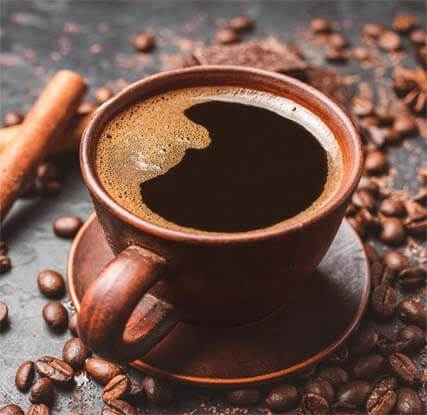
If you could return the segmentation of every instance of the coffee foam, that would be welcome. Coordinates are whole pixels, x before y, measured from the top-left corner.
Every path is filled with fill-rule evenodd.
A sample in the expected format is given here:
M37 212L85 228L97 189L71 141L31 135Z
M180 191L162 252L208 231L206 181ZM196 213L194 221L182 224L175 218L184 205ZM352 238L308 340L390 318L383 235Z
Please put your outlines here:
M140 189L140 184L148 180L165 173L180 162L188 149L202 149L208 147L211 141L208 131L203 127L189 120L184 113L186 109L197 103L209 101L213 99L240 103L266 108L300 124L316 137L327 153L328 175L323 192L309 208L284 222L294 222L324 204L330 199L343 175L343 164L341 150L332 132L320 118L304 107L288 99L252 89L225 86L223 87L199 87L176 90L152 97L133 105L116 116L107 124L100 136L96 151L96 167L99 179L110 196L123 207L132 213L147 220L170 228L183 230L188 229L168 221L149 209L142 201Z

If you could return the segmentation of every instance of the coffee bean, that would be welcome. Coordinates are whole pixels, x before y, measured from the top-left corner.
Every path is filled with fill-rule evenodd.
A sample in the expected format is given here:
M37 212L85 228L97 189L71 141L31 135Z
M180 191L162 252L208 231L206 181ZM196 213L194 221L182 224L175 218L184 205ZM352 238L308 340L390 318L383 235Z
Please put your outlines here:
M72 334L74 336L78 336L77 329L78 319L78 315L79 314L75 313L71 315L68 320L68 328Z
M394 341L390 339L383 335L380 335L377 344L377 349L380 354L384 356L388 356L389 355L397 352L401 352L405 350L406 342L398 341Z
M228 27L233 30L239 32L246 32L252 30L254 26L254 23L252 19L248 16L239 16L232 19L228 22Z
M228 392L226 396L228 402L233 405L240 406L253 406L259 401L260 397L260 393L258 389L253 388L251 389L239 389Z
M379 236L382 241L390 245L399 245L403 242L406 237L406 233L405 228L401 220L397 218L385 218L382 223L382 228L381 232Z
M359 190L354 193L352 197L352 202L356 207L361 208L365 208L369 210L369 211L373 211L375 208L375 200L372 194L369 192L365 190Z
M33 382L34 376L34 363L31 361L24 361L18 368L15 377L15 384L18 389L23 392L28 391L31 386Z
M352 53L352 57L355 59L363 61L368 59L370 56L368 49L364 47L359 47L361 46L353 48Z
M365 96L358 95L353 98L352 103L352 109L355 114L359 117L366 117L372 114L373 113L374 107L373 103L371 99Z
M24 116L20 113L15 111L11 111L13 112L8 112L4 115L3 120L3 126L5 127L9 127L21 124L24 120Z
M400 329L397 334L397 341L403 342L405 345L404 350L418 350L424 347L426 341L424 331L420 328L416 326L411 325L405 326Z
M130 388L131 384L129 378L125 375L121 374L116 376L112 379L104 386L102 398L105 401L117 399L120 399L126 395Z
M427 234L427 220L422 220L424 221L416 222L412 222L410 223L406 226L408 234L415 237L420 237L424 238Z
M349 356L349 351L347 346L346 345L342 345L331 354L328 360L331 363L341 364L346 362L348 360Z
M362 176L357 188L359 190L364 190L369 192L374 196L378 195L379 191L379 187L377 183L371 178L365 177L367 176Z
M110 380L121 373L121 369L116 364L97 357L93 357L86 360L85 366L86 370L91 378L97 382L103 385L107 384Z
M59 237L64 238L73 238L77 233L83 224L82 220L76 216L63 216L55 219L53 223L53 230L55 234Z
M393 314L396 306L397 296L397 291L391 286L387 284L381 284L373 290L371 303L373 309L376 314L382 317L391 317Z
M414 17L407 15L400 15L395 17L393 21L393 29L400 33L406 34L414 29L416 25L416 21Z
M84 100L79 105L76 111L77 114L82 116L83 115L87 115L90 113L95 111L97 107L96 104L90 101Z
M37 195L45 197L55 196L55 195L59 194L62 189L62 183L55 179L51 179L53 180L44 181L36 180L35 183L35 190L37 194Z
M0 415L24 415L24 413L22 409L17 405L13 404L9 404L1 408L0 409Z
M267 396L265 400L266 406L270 409L275 412L284 411L295 407L298 402L299 398L299 393L296 387L290 384L282 384L273 388Z
M328 44L337 49L344 49L348 47L349 43L346 37L343 35L339 33L334 33L329 36L328 40Z
M297 374L296 377L299 381L305 381L309 379L315 375L316 370L316 366L311 366L305 369L304 369Z
M420 415L424 414L424 405L418 394L412 389L406 387L398 389L397 394L397 402L396 409L398 415Z
M388 167L388 164L384 154L379 151L373 151L367 153L365 160L365 170L368 174L373 175L379 175L385 173Z
M399 284L403 287L408 289L412 289L417 288L423 286L426 280L427 276L427 272L425 268L419 267L410 267L412 268L407 268L401 271L398 277Z
M371 265L374 263L381 262L381 258L378 252L372 244L367 243L363 245L365 246L364 247L368 260Z
M383 357L377 354L370 354L368 355L359 357L356 361L354 361L351 367L351 371L353 375L356 379L370 380L377 376L380 372L384 365L385 361Z
M419 372L414 362L407 356L401 353L396 353L389 356L388 359L389 365L392 371L401 381L410 385L414 384L418 382L420 377Z
M155 41L154 36L152 33L148 32L143 32L135 35L132 39L132 44L134 48L137 52L145 52L143 53L149 52L154 49L155 45Z
M72 367L67 363L57 358L50 356L43 356L36 361L35 365L36 369L40 376L46 377L50 379L55 383L62 385L69 384L72 380L74 375L74 371Z
M26 414L27 415L50 415L51 413L49 407L44 404L35 404L31 405Z
M391 272L395 275L395 272L390 270L388 267L384 267L383 263L378 262L374 262L376 263L371 264L371 275L372 287L375 288L381 284L384 282L382 281L388 281L389 276Z
M134 407L127 403L127 402L120 400L108 400L110 401L106 401L102 410L102 415L136 415L137 413Z
M83 368L85 361L91 354L89 348L78 338L72 338L67 341L64 345L63 352L62 351L63 360L71 366L76 370Z
M304 395L302 399L302 405L305 415L325 415L330 414L330 409L329 405L327 401L324 397L314 394L309 393Z
M395 404L397 399L395 391L397 387L397 381L394 377L390 376L385 376L375 381L373 389L368 399L366 404L366 408L369 414L378 414L376 415L386 414L390 413L393 408Z
M324 33L328 33L332 32L332 26L328 20L321 18L314 18L310 23L310 31L316 34Z
M68 316L67 312L65 308L61 303L57 302L50 302L44 306L42 314L45 321L49 328L55 331L60 331L64 330L67 326L68 320Z
M32 403L38 404L39 403L43 403L49 405L53 398L54 393L54 389L52 381L49 378L43 377L37 380L33 385L30 390L29 399Z
M320 396L326 399L330 405L332 403L334 396L334 390L331 384L326 380L322 378L310 378L306 383L304 387L304 394L312 394Z
M373 147L366 148L369 150L374 150L382 147L386 142L386 138L385 129L383 128L379 128L376 126L368 126L367 128L367 132L365 132L367 140L368 140L368 145ZM364 124L366 124L366 120L365 119ZM377 123L378 125L379 123L379 119Z
M325 52L325 59L330 62L338 63L342 63L348 60L348 56L345 50L337 49L333 47L328 47Z
M347 218L347 219L349 223L355 231L356 231L360 238L364 239L366 236L368 230L366 224L358 214L356 217L351 217Z
M139 399L145 397L145 392L143 386L143 380L141 379L130 379L130 387L127 393L127 396L132 399Z
M375 114L378 118L381 126L384 126L388 127L392 125L394 120L394 114L390 108L391 107L385 106L379 106L375 108Z
M325 379L327 381L334 387L338 387L345 383L349 381L349 376L345 370L338 366L326 366L321 369L318 374L319 378Z
M8 272L12 267L12 265L10 257L6 255L0 255L0 274L2 274Z
M102 104L112 98L114 94L113 90L109 87L108 86L104 86L96 89L95 94L96 101L98 104Z
M418 129L416 122L413 116L411 115L397 115L394 121L393 127L394 129L399 135L404 136L408 136L413 135L417 133Z
M0 300L0 331L6 327L8 322L8 309L7 304Z
M400 302L398 308L399 312L399 316L403 321L407 323L414 324L422 328L424 328L427 323L427 312L419 302L414 299L405 299Z
M38 179L42 181L48 181L54 179L56 179L58 175L56 164L51 161L47 161L42 163L37 167L36 175Z
M414 30L410 35L410 39L414 46L421 47L427 44L427 35L425 31L418 29L419 30Z
M223 29L215 33L213 40L215 44L226 45L235 43L239 41L240 39L238 34L234 30L228 29Z
M365 381L361 380L355 380L341 386L338 390L336 396L336 400L340 402L345 402L349 403L358 407L363 407L371 391L371 387L369 383Z
M369 24L365 24L363 28L363 34L368 37L374 38L378 38L383 32L384 31L383 27L377 24L367 23Z
M401 40L400 36L395 33L391 31L386 30L381 33L378 39L378 46L382 49L386 51L395 51L401 48Z
M356 406L349 403L343 402L336 402L331 406L332 412L335 415L359 415L359 412Z
M388 251L385 255L383 259L384 264L388 266L390 268L397 271L400 271L408 267L409 267L409 261L406 256L397 251Z
M364 355L370 353L375 347L378 339L378 335L373 329L369 328L364 328L358 330L350 339L348 345L351 355L355 356L360 355Z
M392 216L401 217L405 215L406 214L406 210L405 205L402 201L398 200L388 199L384 199L381 204L379 208L380 212L387 216Z
M62 276L59 272L52 270L48 269L48 270L43 271L38 275L37 280L38 287L41 292L46 296L50 298L56 298L60 297L64 294L65 290L65 284L64 280Z

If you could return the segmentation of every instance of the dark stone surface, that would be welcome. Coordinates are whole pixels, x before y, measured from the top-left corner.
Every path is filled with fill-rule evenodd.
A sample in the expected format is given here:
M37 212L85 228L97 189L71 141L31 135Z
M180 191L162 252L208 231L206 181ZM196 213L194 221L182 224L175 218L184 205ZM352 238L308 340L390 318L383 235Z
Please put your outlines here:
M224 19L242 14L250 14L256 21L256 37L276 33L281 39L297 40L312 17L320 16L339 21L350 19L354 25L344 31L354 43L359 39L362 25L367 22L376 22L390 26L393 17L400 12L407 12L421 19L425 12L424 2L376 1L366 2L352 1L270 1L239 2L161 1L144 2L132 1L5 1L1 2L1 34L0 77L2 92L2 114L9 110L26 111L49 76L58 68L71 68L83 74L94 88L109 80L123 79L133 81L162 68L162 54L179 52L172 39L177 36L208 41L213 32ZM65 273L70 242L56 238L50 228L53 217L64 214L78 215L85 219L92 211L91 203L81 180L77 161L65 161L65 189L59 196L51 199L18 202L1 233L9 241L13 268L11 272L0 276L0 298L9 305L10 327L0 335L0 404L17 403L28 409L28 397L18 392L13 383L16 368L23 360L34 359L44 354L60 355L63 343L70 334L54 335L48 331L40 314L45 301L37 289L36 276L43 269L52 268ZM72 392L58 392L54 407L54 413L67 414L71 413L88 414L99 413L101 407L100 388L82 375ZM401 147L391 149L388 154L392 164L397 166L396 188L407 187L414 192L419 186L415 178L420 156L408 162L408 151ZM147 63L137 60L129 39L132 34L151 27L157 34L159 48ZM206 402L205 408L196 413L213 413L208 407L222 405L221 401L197 391L185 394L178 409L164 410L165 413L186 413ZM425 154L426 147L421 140L412 140L413 146L412 154ZM369 80L371 72L345 67L345 72L357 73ZM201 21L190 34L186 32L184 25L197 20ZM307 56L318 60L319 50L311 49ZM144 405L144 412L158 413L157 409ZM66 37L71 44L70 49L61 37ZM79 33L72 33L74 27L78 27ZM127 67L128 62L133 63L133 67Z

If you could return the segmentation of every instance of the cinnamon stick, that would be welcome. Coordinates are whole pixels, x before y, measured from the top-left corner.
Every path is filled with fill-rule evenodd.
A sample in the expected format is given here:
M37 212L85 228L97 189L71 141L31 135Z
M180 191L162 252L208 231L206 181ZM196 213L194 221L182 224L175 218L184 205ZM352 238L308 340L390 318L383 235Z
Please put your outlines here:
M35 103L11 144L1 158L0 171L0 220L3 220L18 196L21 189L35 168L46 156L56 141L60 140L86 89L86 83L80 75L68 70L61 70L56 73L49 82Z

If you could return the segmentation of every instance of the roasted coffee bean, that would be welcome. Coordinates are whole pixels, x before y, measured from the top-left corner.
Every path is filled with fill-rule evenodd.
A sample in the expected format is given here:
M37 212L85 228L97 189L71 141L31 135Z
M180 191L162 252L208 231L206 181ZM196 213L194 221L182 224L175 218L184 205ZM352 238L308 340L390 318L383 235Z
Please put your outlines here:
M418 394L412 389L406 387L398 389L397 394L397 401L396 410L398 415L420 415L424 414L424 405Z
M379 175L385 173L388 167L387 161L383 153L379 151L372 151L367 153L365 160L365 170L368 174L373 175Z
M130 387L127 393L127 397L134 399L139 399L143 397L145 397L145 392L143 386L143 380L141 379L130 379Z
M377 231L381 229L381 222L368 210L364 208L361 208L359 212L358 216L366 229L371 230L377 233Z
M339 364L345 363L348 360L349 356L349 351L347 345L342 345L330 355L329 359L328 359L330 363L334 363Z
M381 262L381 258L378 252L372 244L367 243L363 245L369 262L371 264L379 262Z
M399 317L406 323L414 324L422 328L426 327L427 321L427 310L423 308L422 304L414 299L405 299L399 303L398 309L399 313Z
M351 355L355 356L360 355L364 355L370 353L375 347L378 340L378 335L373 329L369 328L364 328L358 330L350 339L348 345Z
M374 273L372 273L373 286L375 287L379 285L390 285L394 286L394 285L396 278L397 272L389 267L387 266L386 266L382 268L382 272L378 273L378 275L374 275Z
M373 103L371 99L365 96L358 95L353 98L352 103L352 109L355 114L359 117L366 117L372 114L374 109L374 107Z
M64 294L65 290L65 284L64 280L62 276L59 272L52 270L48 269L48 270L43 271L38 275L37 280L38 287L41 292L46 296L50 298L56 298L60 297Z
M348 39L343 35L339 33L334 33L329 36L328 40L328 44L337 49L344 49L348 47L349 45Z
M298 373L299 374L295 377L300 381L305 381L309 379L315 375L316 367L317 366L312 366L305 369Z
M63 216L55 219L53 223L53 230L55 234L59 237L64 238L73 238L77 233L81 227L83 223L79 217L75 216Z
M367 120L363 120L363 124L368 126L367 127L367 133L365 133L370 147L366 149L370 150L374 150L380 148L386 143L385 130L382 128L378 128L376 125L372 126L368 125ZM379 120L377 118L376 124L379 124Z
M252 30L254 26L254 23L252 19L248 16L239 16L232 19L228 22L228 27L233 30L239 32L246 32Z
M376 314L382 317L391 317L393 314L396 307L397 297L397 291L391 286L387 284L383 283L378 286L373 290L371 303L373 309Z
M361 408L364 407L366 401L371 391L371 387L369 383L365 381L361 380L355 380L341 386L338 390L336 396L336 400L340 402L346 402Z
M387 216L392 216L401 217L405 215L406 214L406 210L405 205L402 201L398 200L388 199L384 199L381 204L379 208L380 212Z
M24 413L22 409L17 405L13 404L9 404L1 408L0 409L0 415L24 415Z
M36 175L38 179L42 181L48 181L54 179L56 179L58 175L56 164L51 161L47 161L42 163L37 167Z
M55 179L51 179L53 180L44 181L36 180L35 183L35 190L38 196L48 197L57 195L62 189L62 183Z
M306 415L325 415L330 414L330 408L328 402L324 397L314 394L309 393L304 395L303 394L302 403L302 407Z
M416 21L414 17L407 15L399 15L394 18L393 23L393 29L398 32L401 33L405 34L411 31L415 28L416 24Z
M327 400L329 404L332 403L334 396L334 390L332 386L328 381L323 378L310 378L306 383L304 387L304 394L313 394L318 395L323 397Z
M388 251L385 255L383 259L384 264L388 266L390 268L397 271L400 271L408 267L409 267L409 261L406 256L397 251Z
M421 204L414 200L406 200L404 201L408 216L408 223L410 223L422 221L427 218L427 209L421 205Z
M137 52L150 52L155 46L155 39L153 34L149 32L141 32L143 33L136 34L132 39L132 44L134 48Z
M50 356L43 356L36 361L35 365L36 369L40 376L49 378L55 383L62 385L69 384L72 380L74 375L74 371L72 367L67 363L57 358Z
M52 415L48 406L44 404L34 404L32 405L31 405L26 414L27 415Z
M63 352L62 351L63 360L71 366L76 370L83 368L85 361L91 354L89 348L78 338L72 338L67 341L64 345Z
M34 363L31 361L24 361L18 368L15 377L15 384L18 389L23 392L28 391L32 384L34 379Z
M49 328L55 331L60 331L64 330L67 326L68 320L68 316L67 312L65 308L61 303L57 302L50 302L44 306L42 314L45 321Z
M338 387L345 383L349 381L349 376L345 370L338 366L326 366L321 369L318 374L319 378L325 379L327 381L334 387Z
M360 238L364 239L366 236L368 230L366 224L361 218L358 214L356 217L351 217L347 218L347 219L349 223L355 231L356 231Z
M249 389L238 389L228 392L226 396L227 401L233 405L240 406L253 406L259 401L260 397L260 390L253 388Z
M331 406L332 412L335 415L357 415L360 413L359 412L356 406L346 402L336 402Z
M369 192L374 196L378 195L379 191L379 187L377 183L371 178L365 177L367 176L362 176L357 188L359 190L364 190Z
M332 26L330 22L325 19L321 18L314 18L310 23L310 31L316 34L324 33L328 33L332 32Z
M110 380L121 373L119 366L112 362L107 361L100 358L94 357L86 360L85 365L86 370L91 378L97 382L103 385L107 384Z
M342 63L347 61L348 59L348 55L345 50L338 49L333 47L329 47L325 50L325 54L324 56L327 61L337 63Z
M377 24L369 23L368 23L364 25L363 30L363 34L368 37L375 38L375 39L379 37L382 33L384 31L383 27Z
M375 108L375 114L378 118L381 126L391 126L394 120L394 114L391 109L387 106L379 106Z
M299 398L299 393L296 387L290 384L282 384L273 388L267 396L265 400L266 406L273 411L278 412L287 410L295 407L298 402Z
M407 268L401 271L398 277L399 284L403 287L409 289L417 288L424 285L427 277L427 273L425 268L419 267L410 267L412 268Z
M413 116L411 115L397 115L394 121L393 127L394 129L399 135L404 136L408 136L416 134L418 129L416 122Z
M385 144L390 145L396 145L401 142L400 141L401 137L400 135L395 129L391 128L382 128L382 132L384 139Z
M380 335L377 344L377 349L380 354L384 356L388 356L389 355L397 352L401 352L405 350L406 342L398 341L394 341L390 339L383 335Z
M8 309L7 304L0 300L0 331L6 327L8 322Z
M405 326L400 329L397 334L397 341L401 342L405 344L404 350L418 350L424 347L425 343L426 343L424 331L420 328L416 326L410 325L409 326Z
M409 235L416 237L422 237L424 238L427 234L427 220L422 220L424 221L415 222L411 222L407 224L406 228Z
M351 371L353 375L356 379L370 380L376 377L380 372L384 365L385 360L381 355L375 354L370 354L368 355L359 357L356 361L354 361L351 367Z
M112 98L114 94L112 89L111 88L107 86L103 86L96 89L95 93L95 97L98 104L102 104Z
M106 401L102 410L102 415L136 415L137 413L134 407L127 403L127 402L120 400L108 400L110 401Z
M8 272L12 267L12 265L10 257L6 255L0 255L0 274Z
M215 33L213 40L214 44L226 45L236 43L240 40L240 38L237 32L233 30L229 29L222 29Z
M131 384L130 379L125 375L121 374L116 376L112 379L104 386L102 398L105 401L117 399L120 399L126 395L130 388Z
M370 268L371 272L371 276L372 286L374 288L381 284L384 279L384 274L386 271L386 267L380 262L376 262L371 264Z
M393 218L387 218L383 220L382 225L382 229L379 236L381 240L387 244L392 245L401 245L406 237L406 232L403 223L400 219L392 217Z
M392 371L401 381L410 385L414 384L418 382L420 377L419 372L414 362L407 356L401 353L396 353L389 356L388 359L389 365Z
M378 46L382 49L386 51L395 51L401 48L401 37L392 31L384 30L380 35L378 39Z
M421 47L425 45L427 41L427 33L420 29L416 30L414 30L410 35L410 39L412 43L416 46Z
M397 381L394 377L390 376L385 376L375 381L373 389L370 395L367 400L366 407L368 414L372 414L377 415L386 414L390 413L394 406L396 402L396 396L395 391L397 387Z
M363 61L368 59L370 56L369 52L367 48L358 46L352 49L352 57L355 59Z
M20 113L15 111L11 111L13 112L8 112L4 115L3 120L3 126L5 127L9 127L21 124L24 120L24 116Z
M54 387L52 382L49 378L43 377L37 380L33 385L30 390L29 399L32 403L43 403L49 405L53 398L54 392Z
M76 111L77 114L80 115L86 115L90 113L95 111L97 107L96 104L90 101L84 100L79 105Z
M78 336L77 329L78 319L78 315L79 314L75 313L71 315L68 320L68 328L72 334L74 336Z
M363 190L359 190L354 193L352 198L352 202L356 207L361 208L365 208L369 210L369 211L373 211L375 208L375 200L371 193L369 191Z

